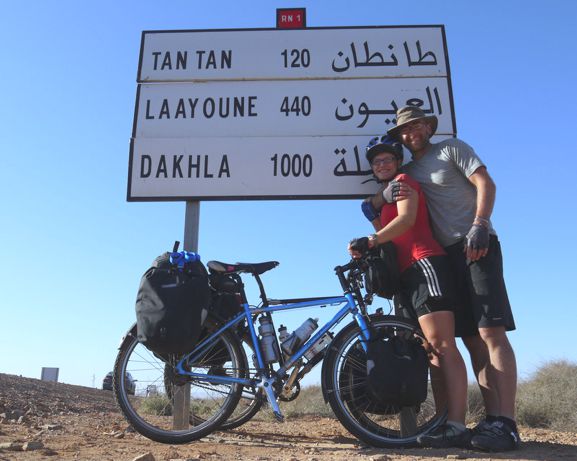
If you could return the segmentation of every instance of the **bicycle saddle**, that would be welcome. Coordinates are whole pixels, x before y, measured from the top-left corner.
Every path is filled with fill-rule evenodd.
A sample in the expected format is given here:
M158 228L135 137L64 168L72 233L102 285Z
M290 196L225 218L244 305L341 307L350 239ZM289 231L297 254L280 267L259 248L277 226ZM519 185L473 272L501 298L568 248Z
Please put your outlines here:
M272 261L257 263L234 263L234 264L215 261L208 261L207 266L212 272L223 273L250 273L259 275L278 266L280 262Z

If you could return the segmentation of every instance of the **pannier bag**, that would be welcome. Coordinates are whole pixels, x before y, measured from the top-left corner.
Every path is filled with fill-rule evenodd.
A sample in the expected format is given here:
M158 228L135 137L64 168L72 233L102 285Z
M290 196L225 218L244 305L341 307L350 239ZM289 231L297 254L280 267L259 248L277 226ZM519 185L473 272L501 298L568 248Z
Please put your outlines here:
M401 407L416 406L423 402L427 396L428 374L428 356L420 341L416 338L408 338L392 335L386 335L367 341L367 393L371 401L384 405L393 405Z
M397 414L401 411L401 407L397 405L390 405L384 404L372 398L367 389L367 371L366 366L367 356L360 343L358 343L347 352L343 366L342 372L339 378L339 386L343 394L343 400L368 413L379 415L390 415Z
M242 290L242 283L238 276L227 274L223 274L212 271L209 275L209 281L212 288L212 292L211 313L215 315L219 320L224 321L229 320L243 310L240 299L240 293Z
M365 275L365 286L369 294L373 294L381 297L390 299L400 291L400 272L397 259L397 252L394 243L390 242L380 245L376 248L370 250L368 255L365 259L368 265Z
M152 351L160 354L171 353L184 353L190 351L198 341L208 312L211 296L207 272L197 254L184 251L165 253L155 259L152 265L142 277L136 300L137 334L138 340Z

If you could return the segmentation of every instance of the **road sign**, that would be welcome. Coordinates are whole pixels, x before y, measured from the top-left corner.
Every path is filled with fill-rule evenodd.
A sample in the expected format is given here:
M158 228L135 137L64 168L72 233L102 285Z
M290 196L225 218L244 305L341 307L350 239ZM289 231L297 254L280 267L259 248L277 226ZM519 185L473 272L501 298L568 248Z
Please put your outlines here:
M308 199L365 197L375 191L376 184L364 154L367 141L367 136L321 136L315 137L253 137L139 138L133 139L131 146L131 167L129 175L131 200L222 200L245 199ZM434 136L436 142L448 136Z
M428 114L435 114L439 119L438 133L449 134L454 133L454 121L452 115L448 82L443 78L402 78L398 79L307 80L259 81L188 83L175 83L170 85L142 84L139 88L134 137L161 137L176 138L180 137L257 136L330 136L379 134L396 123L395 115L397 108L407 105L417 105Z
M377 27L195 31L143 32L129 170L128 200L200 200L322 198L352 198L369 195L376 187L364 155L364 147L370 137L382 134L395 124L395 110L405 105L414 105L439 118L438 135L448 138L456 132L444 31L443 26L418 26L414 27Z
M291 29L302 28L306 27L306 8L277 8L277 19L276 24L277 28L284 29Z
M366 78L448 76L449 70L443 26L410 26L404 27L313 28L294 30L272 29L260 29L204 31L143 31L138 76L138 82L159 82L205 80L340 78Z

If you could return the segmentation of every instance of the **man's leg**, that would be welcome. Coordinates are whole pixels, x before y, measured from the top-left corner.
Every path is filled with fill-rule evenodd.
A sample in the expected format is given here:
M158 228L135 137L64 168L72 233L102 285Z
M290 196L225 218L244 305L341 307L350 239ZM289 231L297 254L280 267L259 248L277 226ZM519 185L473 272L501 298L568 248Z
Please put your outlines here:
M515 420L515 407L517 384L517 371L515 354L509 341L504 327L489 327L479 329L480 336L487 348L490 361L489 388L494 389L498 395L499 405L498 415Z
M467 336L462 338L463 342L469 351L472 367L475 374L484 403L486 415L492 417L499 416L500 412L500 406L499 395L495 387L491 387L491 383L495 381L491 380L492 369L489 351L487 346L479 334L472 336Z
M490 371L487 376L489 389L497 394L499 405L497 418L488 425L480 428L472 438L470 443L475 448L485 451L500 451L513 450L519 447L520 440L515 418L515 402L517 382L517 375L515 355L507 337L505 327L485 327L479 328L480 339L485 343L490 362L486 368Z

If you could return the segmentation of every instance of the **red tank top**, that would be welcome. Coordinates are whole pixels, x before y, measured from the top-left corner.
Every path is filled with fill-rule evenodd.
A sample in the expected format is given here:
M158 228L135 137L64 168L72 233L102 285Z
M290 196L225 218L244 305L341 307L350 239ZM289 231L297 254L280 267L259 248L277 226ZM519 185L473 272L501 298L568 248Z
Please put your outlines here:
M402 273L418 260L426 257L446 254L439 243L434 239L431 231L425 197L417 181L405 174L400 174L394 179L400 182L404 182L413 188L418 194L418 207L416 220L414 226L392 241L396 245L398 262ZM385 203L381 210L380 219L383 228L398 215L396 203L390 204Z

